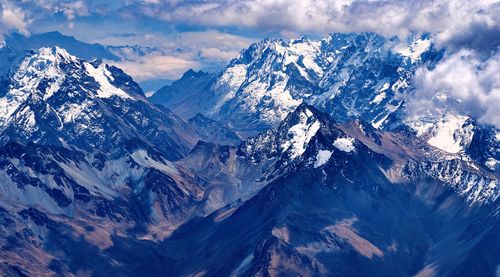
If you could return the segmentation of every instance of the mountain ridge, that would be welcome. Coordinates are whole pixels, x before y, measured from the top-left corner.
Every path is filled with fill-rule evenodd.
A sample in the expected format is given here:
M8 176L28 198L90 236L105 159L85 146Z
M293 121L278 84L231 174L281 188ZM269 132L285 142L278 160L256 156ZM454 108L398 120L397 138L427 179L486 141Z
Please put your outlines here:
M244 50L223 69L204 93L199 93L194 97L204 99L198 104L193 98L192 103L196 110L212 118L226 121L231 128L246 130L250 124L255 130L261 131L273 126L281 120L303 100L329 113L340 120L352 119L357 116L379 127L391 113L398 109L400 104L394 96L411 84L410 76L416 65L427 62L431 63L440 59L441 52L434 49L427 35L415 35L409 37L407 42L393 38L388 38L372 33L348 34L333 33L319 41L311 41L306 38L286 42L280 39L275 40L267 39L253 44ZM367 88L358 88L363 81L370 82ZM355 106L359 111L347 111L350 106ZM372 96L376 90L381 90L378 96ZM385 78L387 82L378 84ZM364 105L366 110L360 110Z
M385 46L399 43L374 34L339 34L322 44L346 52L328 63L345 63L339 67L322 67L309 55L322 45L304 38L290 42L267 40L252 46L219 75L190 71L177 83L169 88L172 103L181 103L179 111L190 105L190 97L207 106L214 104L212 96L231 95L231 85L240 82L250 88L251 79L235 80L243 63L260 84L271 81L265 90L237 90L233 95L245 101L233 107L255 107L255 117L244 117L245 110L231 111L232 104L214 105L221 113L196 114L185 121L167 108L150 102L133 79L120 69L98 61L88 61L77 58L60 48L46 48L30 51L6 74L4 94L0 94L0 235L0 271L9 274L42 275L87 273L93 275L245 276L290 275L394 275L411 276L428 272L439 275L495 274L500 256L497 252L500 208L499 174L485 164L496 151L495 130L478 125L467 116L443 117L443 122L459 122L417 132L406 125L387 128L368 112L363 112L383 92L376 89L390 83L388 89L397 94L408 73L392 76L394 68L383 70L391 62L357 64L351 59L390 57L412 68L426 50L425 35L410 41L408 46L392 56ZM349 70L351 77L334 98L342 94L336 114L320 105L301 100L283 109L281 105L258 106L271 99L248 94L263 92L279 95L276 84L292 87L289 96L300 97L311 88L337 86L336 73ZM260 125L267 109L277 109L271 115L280 114L276 123ZM322 99L332 91L312 91L309 99ZM367 89L348 92L364 79L371 84ZM391 74L392 81L372 82L379 74ZM368 53L367 45L380 47L386 55ZM249 128L233 132L237 118ZM453 140L444 147L435 141L437 136ZM352 104L354 116L343 112L347 102ZM193 89L182 96L182 87L193 83ZM203 87L220 85L221 91L198 89ZM328 76L321 85L313 76ZM257 134L254 126L268 126ZM289 84L278 76L286 73ZM351 101L354 94L360 94L359 100ZM391 92L385 90L388 104Z

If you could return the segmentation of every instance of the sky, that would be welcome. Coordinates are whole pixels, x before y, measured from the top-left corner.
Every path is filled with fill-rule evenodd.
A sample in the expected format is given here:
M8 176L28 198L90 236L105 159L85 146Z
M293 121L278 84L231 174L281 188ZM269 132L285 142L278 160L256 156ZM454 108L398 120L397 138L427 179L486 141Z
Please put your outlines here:
M500 79L497 72L499 60L498 50L500 43L500 0L284 0L76 0L0 0L0 36L14 31L27 35L55 30L83 41L108 45L138 45L153 50L142 56L135 56L131 53L129 59L118 64L137 80L142 81L158 78L173 80L178 78L189 68L216 71L251 43L267 37L276 38L295 38L304 35L317 40L331 32L349 32L372 31L386 35L403 37L411 32L431 32L436 45L447 49L447 55L442 65L434 70L421 71L416 75L421 92L446 88L466 99L477 109L485 108L493 99L497 102L500 89ZM488 121L500 122L494 112L488 116ZM468 76L457 83L455 78L464 74Z

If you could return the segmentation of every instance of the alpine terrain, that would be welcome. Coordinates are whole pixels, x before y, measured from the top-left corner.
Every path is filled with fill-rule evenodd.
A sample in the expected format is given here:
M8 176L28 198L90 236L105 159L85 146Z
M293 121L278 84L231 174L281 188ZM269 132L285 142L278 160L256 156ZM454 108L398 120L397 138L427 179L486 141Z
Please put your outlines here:
M189 70L181 78L147 98L139 85L123 70L108 63L116 58L107 46L85 44L54 32L28 41L20 37L8 37L0 51L0 249L0 271L2 276L497 276L500 272L500 130L472 116L450 109L438 114L411 114L405 109L408 97L416 94L414 78L417 69L431 69L444 59L447 50L432 42L432 34L412 34L405 38L389 37L374 33L332 33L318 41L303 37L295 40L266 39L249 46L217 73ZM437 92L436 101L444 97Z

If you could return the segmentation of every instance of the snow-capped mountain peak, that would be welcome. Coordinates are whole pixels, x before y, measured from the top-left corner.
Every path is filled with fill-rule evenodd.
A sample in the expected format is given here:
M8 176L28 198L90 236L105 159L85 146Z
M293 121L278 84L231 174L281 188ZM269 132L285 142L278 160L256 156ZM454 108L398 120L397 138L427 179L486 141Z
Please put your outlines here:
M280 157L285 165L296 161L313 160L317 151L326 150L333 152L340 151L348 153L355 149L355 139L344 133L328 115L319 111L315 108L309 105L302 103L292 112L285 118L281 124L274 128L254 137L248 139L240 147L245 154L255 160L261 160L264 156L268 158L273 157Z
M87 77L92 77L99 87L98 91L88 90L83 91L94 97L99 97L103 98L116 96L133 99L130 95L124 91L111 85L110 81L114 78L108 70L109 66L103 63L89 63L70 55L65 49L57 47L44 47L37 50L30 51L20 63L12 74L11 88L7 94L12 96L12 100L17 99L21 101L31 94L46 100L58 92L61 85L67 78L76 78L87 81Z
M10 74L4 77L7 84L5 92L0 95L0 136L3 141L15 139L24 142L41 142L68 147L75 146L81 149L90 150L97 146L110 149L121 140L138 139L149 142L161 139L152 137L165 133L163 140L177 136L182 131L178 126L188 125L167 110L159 108L148 102L139 86L120 69L106 64L98 60L91 62L74 57L60 47L44 48L28 51L20 62L11 69ZM188 146L196 142L191 133L178 136L178 141L170 141L171 145L181 146L166 155L177 158L188 152ZM159 127L151 121L163 122L163 127ZM143 135L152 136L148 141Z
M357 33L347 34L333 33L321 40L315 41L303 38L286 42L281 39L272 40L268 39L255 43L246 49L225 68L200 92L188 99L183 99L183 103L189 102L192 108L184 113L201 113L211 118L221 121L237 131L253 134L276 126L291 112L304 101L335 117L337 121L346 121L359 118L370 123L377 128L384 128L391 116L401 110L402 102L397 96L412 87L412 78L415 68L420 65L431 64L440 58L440 52L434 49L428 37L424 35L413 35L404 41L393 37L386 37L373 33Z
M63 49L58 47L52 48L45 47L38 50L30 52L22 61L13 75L12 78L15 83L11 88L10 94L12 95L12 99L24 98L35 91L40 93L39 97L46 99L50 97L58 90L58 86L63 82L65 77L64 73L61 69L62 65L77 61L76 58L70 55ZM42 90L38 89L43 80L47 82Z

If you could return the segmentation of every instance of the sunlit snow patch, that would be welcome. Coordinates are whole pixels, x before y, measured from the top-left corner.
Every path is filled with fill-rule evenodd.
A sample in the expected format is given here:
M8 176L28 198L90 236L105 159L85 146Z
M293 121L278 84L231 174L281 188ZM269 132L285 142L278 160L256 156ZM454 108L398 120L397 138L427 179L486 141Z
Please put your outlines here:
M427 39L419 39L415 41L408 47L403 47L394 49L400 54L405 57L406 57L410 58L412 62L414 62L418 60L423 53L429 49L431 45L431 41Z
M96 82L100 85L100 89L97 91L98 97L103 98L109 98L113 96L118 96L124 98L133 98L121 89L117 88L110 83L110 80L113 81L113 77L111 73L106 69L106 64L102 63L96 69L91 63L85 63L85 68L89 75L94 78Z
M499 165L499 161L493 158L488 158L488 159L485 163L485 164L489 169L494 170L495 170L495 169L497 165L498 163Z
M390 84L386 82L377 90L377 94L370 102L370 104L380 104L381 101L385 98L386 98L386 90L389 89L390 85Z
M437 124L437 129L433 137L430 138L427 142L431 145L438 148L450 153L457 153L462 150L464 145L469 144L473 134L472 130L473 126L471 125L464 127L465 124L469 117L448 114L445 118Z
M290 155L291 158L295 158L301 155L305 152L307 144L320 128L320 124L318 120L310 120L313 114L310 110L306 109L306 110L300 113L300 119L299 123L291 127L288 132L289 140L282 144L283 151L290 150L291 154Z
M345 152L350 152L355 150L354 142L354 138L348 137L346 138L338 138L334 141L333 145L338 149Z
M332 154L332 152L327 150L319 150L317 156L316 155L316 160L314 166L314 168L320 167L328 162Z

